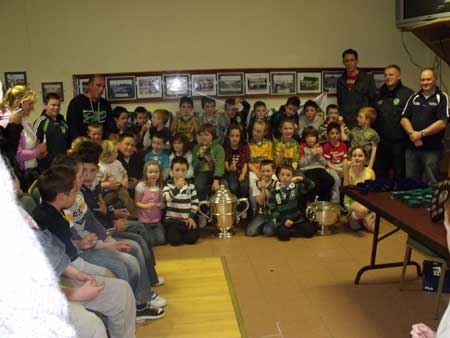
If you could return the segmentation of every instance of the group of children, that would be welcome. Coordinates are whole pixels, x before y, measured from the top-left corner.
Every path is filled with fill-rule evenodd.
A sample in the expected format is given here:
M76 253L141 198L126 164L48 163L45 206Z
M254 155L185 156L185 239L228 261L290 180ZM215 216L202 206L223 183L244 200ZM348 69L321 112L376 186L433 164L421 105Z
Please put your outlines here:
M143 107L136 108L133 120L125 108L118 106L113 110L112 125L105 130L101 124L93 123L88 126L86 135L69 141L67 124L60 113L61 101L57 94L49 94L45 99L45 110L33 125L28 119L37 96L30 90L20 85L16 92L9 90L6 99L16 103L11 96L20 96L22 116L16 122L22 125L16 159L20 167L17 194L24 207L34 218L29 224L36 225L54 242L62 243L57 257L66 257L73 272L65 276L76 276L82 297L71 297L75 303L81 299L96 304L95 310L108 318L119 308L130 318L140 320L162 318L167 301L151 289L164 283L164 278L158 277L152 247L165 244L177 245L197 243L200 229L207 225L207 219L198 215L199 201L205 200L223 184L239 197L248 197L253 211L246 229L247 236L274 235L284 242L293 236L312 237L316 231L315 225L304 217L306 203L318 199L340 203L340 187L376 178L372 168L379 136L371 127L376 117L375 109L368 107L360 108L357 127L349 131L340 116L336 105L328 105L325 119L315 101L306 101L301 114L299 97L290 97L276 114L269 116L265 103L257 100L252 111L246 100L226 99L223 112L216 110L216 101L209 97L202 97L202 113L194 114L192 97L181 97L178 112L173 115L166 110L158 109L150 113ZM365 228L372 232L374 225L374 215L360 204L346 197L343 202L352 210L349 225L354 230ZM106 286L121 289L123 294L134 293L134 301L119 305L115 299L95 301L100 289ZM130 325L121 321L107 326L111 337L129 337ZM41 202L34 206L29 196L21 192L19 185L34 196L38 192ZM119 285L107 280L114 276L128 283ZM79 310L75 315L81 323L88 314Z

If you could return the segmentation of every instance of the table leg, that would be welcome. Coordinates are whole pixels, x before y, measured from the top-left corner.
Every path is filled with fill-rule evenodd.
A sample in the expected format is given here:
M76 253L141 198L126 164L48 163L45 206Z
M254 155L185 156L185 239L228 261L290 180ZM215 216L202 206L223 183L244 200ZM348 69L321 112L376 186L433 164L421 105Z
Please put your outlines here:
M377 214L376 216L374 233L373 236L372 249L371 256L370 265L364 266L358 271L353 284L359 284L361 278L363 273L370 270L374 270L395 267L402 267L404 262L396 262L390 263L376 264L376 258L377 252L378 242L392 234L397 231L393 231L389 234L379 238L380 222L381 217ZM417 272L420 277L421 274L421 270L420 266L417 262L411 261L409 256L407 265L415 265L417 269Z

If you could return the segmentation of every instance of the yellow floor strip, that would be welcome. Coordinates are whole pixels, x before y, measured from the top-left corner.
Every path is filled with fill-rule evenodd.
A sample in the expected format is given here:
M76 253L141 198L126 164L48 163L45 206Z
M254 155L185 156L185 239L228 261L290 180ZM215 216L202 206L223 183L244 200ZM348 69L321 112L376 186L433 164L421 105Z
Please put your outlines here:
M176 338L238 338L245 337L245 332L241 337L240 327L243 328L243 323L238 323L236 316L240 317L236 300L232 300L226 278L226 274L220 257L213 257L209 258L189 259L158 261L157 272L166 279L166 285L154 289L168 300L167 315L162 319L148 322L137 327L137 338L153 337Z

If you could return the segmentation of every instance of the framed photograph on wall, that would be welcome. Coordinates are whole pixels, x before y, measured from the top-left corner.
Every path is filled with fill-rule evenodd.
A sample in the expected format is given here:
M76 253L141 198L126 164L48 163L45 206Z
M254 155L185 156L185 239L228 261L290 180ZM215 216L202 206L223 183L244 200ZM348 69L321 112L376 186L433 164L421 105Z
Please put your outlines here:
M136 99L136 95L135 76L119 76L115 77L106 77L107 99L110 100L131 100Z
M297 72L297 93L322 93L322 72Z
M372 75L374 79L377 91L383 86L384 82L384 71L374 71L373 70Z
M324 71L323 73L322 71L323 81L323 91L329 92L327 93L331 95L336 95L337 81L342 75L344 71Z
M6 89L7 89L16 85L27 85L27 77L26 72L5 72L5 85Z
M292 94L296 94L296 72L270 72L271 80L271 94L277 94L281 95Z
M137 99L148 98L162 98L162 77L159 75L155 76L136 76L137 92Z
M189 74L170 74L166 75L163 75L164 89L164 97L178 97L185 96L189 95Z
M245 73L245 94L247 95L270 94L270 77L269 73Z
M244 95L244 73L218 73L218 96L239 96Z
M217 96L217 79L216 74L191 74L191 86L192 96Z
M62 102L64 101L64 97L63 82L42 82L41 84L42 96L43 102L45 98L49 93L54 93L58 94L61 99L61 103Z
M78 78L77 83L77 90L76 95L81 94L87 93L86 92L86 90L88 85L89 79L87 78Z

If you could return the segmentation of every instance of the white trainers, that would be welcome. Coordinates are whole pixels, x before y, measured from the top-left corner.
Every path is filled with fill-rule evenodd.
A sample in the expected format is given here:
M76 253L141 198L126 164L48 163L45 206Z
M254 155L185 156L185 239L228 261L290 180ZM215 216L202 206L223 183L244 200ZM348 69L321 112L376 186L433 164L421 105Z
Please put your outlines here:
M158 277L158 282L151 286L156 287L161 286L165 284L165 278L161 276Z
M150 302L149 307L151 309L156 309L161 308L167 305L167 303L166 299L165 299L157 294L158 293L153 292L152 294L152 298Z
M203 216L199 216L198 222L199 228L205 228L207 224L207 218Z

